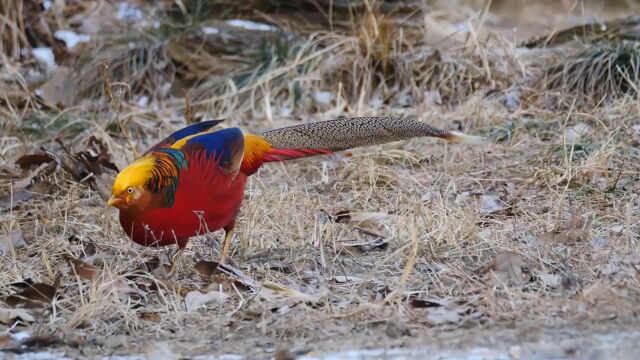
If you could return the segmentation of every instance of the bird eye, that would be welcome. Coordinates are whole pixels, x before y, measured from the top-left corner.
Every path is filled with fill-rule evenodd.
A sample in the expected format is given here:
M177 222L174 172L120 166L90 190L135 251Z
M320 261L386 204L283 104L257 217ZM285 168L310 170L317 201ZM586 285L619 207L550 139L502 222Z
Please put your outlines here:
M133 187L128 187L127 190L128 193L130 194L134 192L134 191Z

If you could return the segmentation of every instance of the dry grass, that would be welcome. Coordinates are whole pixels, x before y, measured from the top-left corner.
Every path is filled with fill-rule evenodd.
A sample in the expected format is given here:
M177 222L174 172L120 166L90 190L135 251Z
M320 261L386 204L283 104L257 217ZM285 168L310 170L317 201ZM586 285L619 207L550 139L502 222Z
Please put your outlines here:
M586 50L570 60L542 51L521 52L510 38L490 34L504 30L484 8L463 8L450 15L471 14L463 30L434 45L428 38L452 7L403 2L408 8L397 9L392 1L345 7L332 23L317 9L304 5L298 18L289 7L238 7L220 13L198 1L165 2L167 7L144 5L143 21L129 22L113 18L120 2L97 1L93 18L101 29L82 50L64 55L74 71L70 84L76 98L67 103L36 91L59 83L30 54L17 56L15 48L35 47L14 12L2 29L0 172L0 243L21 234L25 243L0 255L0 296L17 293L23 280L52 284L60 273L63 280L52 303L31 312L35 320L0 324L0 329L56 338L55 345L76 356L140 352L155 341L170 341L175 351L185 355L237 353L264 358L281 345L297 351L374 346L412 346L432 337L517 327L585 325L617 319L633 320L640 295L637 274L639 265L639 147L636 43ZM14 163L21 155L35 152L40 145L64 155L56 137L74 152L83 150L92 134L108 146L112 162L120 168L157 139L184 124L186 107L182 90L187 88L194 118L227 118L226 125L257 131L295 122L368 114L415 116L436 126L492 136L501 143L484 148L453 145L422 139L265 167L249 181L232 258L257 288L246 288L228 276L204 274L193 269L197 261L216 259L215 234L192 240L173 275L139 270L156 255L165 258L169 251L140 248L123 235L116 214L88 184L88 178L78 182L59 167L45 165L21 171ZM183 294L207 286L229 295L224 301L211 301L190 312ZM245 16L275 25L277 31L254 31L231 26L225 20ZM345 211L374 216L368 223L336 221L336 214ZM55 29L77 26L61 9L53 8L47 15L58 19ZM567 108L539 101L550 89L558 93ZM51 80L34 84L27 80L35 70ZM546 72L545 88L526 86ZM629 67L611 65L631 51ZM80 258L91 268L86 269L68 263ZM366 246L380 236L387 246ZM597 102L577 102L573 96L584 96ZM562 65L549 66L550 57Z

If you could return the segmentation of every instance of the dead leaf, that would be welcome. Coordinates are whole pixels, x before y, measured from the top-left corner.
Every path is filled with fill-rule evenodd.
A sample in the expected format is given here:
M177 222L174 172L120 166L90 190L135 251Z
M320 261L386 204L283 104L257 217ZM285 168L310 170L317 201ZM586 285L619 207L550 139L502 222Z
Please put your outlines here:
M262 283L263 287L260 291L259 295L266 298L283 298L312 303L319 303L329 294L328 289L323 289L315 294L307 294L283 285L268 281Z
M14 164L18 165L21 169L28 169L32 167L38 166L44 163L51 163L54 159L50 155L46 154L41 154L38 153L34 154L30 154L24 155L17 159Z
M456 323L460 322L461 318L460 313L456 310L443 307L439 307L435 308L431 308L427 310L427 319L429 323L435 326L442 325L448 323Z
M5 299L5 303L11 307L36 308L43 307L50 304L55 297L61 282L61 277L59 274L52 285L42 283L28 284L24 290L16 294L10 295Z
M84 243L83 250L82 258L89 258L94 256L97 252L97 248L95 243L91 241Z
M539 236L538 237L538 243L543 245L546 244L554 245L559 244L566 245L575 243L579 242L583 242L588 240L588 232L582 229L569 229L562 231L552 231Z
M202 277L208 278L215 274L216 271L220 263L213 261L199 260L195 265L195 269L200 273Z
M565 138L568 144L579 142L591 132L591 127L583 122L577 124L570 128L566 129Z
M537 243L540 245L555 245L559 244L566 245L575 243L588 241L589 237L588 231L582 228L583 221L580 217L576 216L568 222L563 230L557 229L541 235L537 239Z
M436 306L430 306L426 308L427 316L426 315L427 320L430 324L435 326L442 325L449 323L454 324L460 323L469 317L475 311L473 305L466 301L450 299L443 299L439 300L434 300L430 302L438 305Z
M555 274L546 273L542 273L537 275L539 279L540 279L544 286L554 288L552 287L556 287L561 284L562 278L562 276Z
M10 209L15 208L21 204L28 201L33 197L33 193L24 190L20 190L12 193L13 194L6 194L0 197L0 209Z
M4 335L0 335L0 350L6 349L12 347L13 343L13 339L11 335L9 334L2 334ZM2 310L0 310L0 322L2 322L1 315Z
M75 275L83 279L91 281L99 274L99 269L93 265L82 260L75 258L68 254L64 254L63 256L70 265Z
M519 255L513 252L506 251L497 254L493 260L490 267L493 273L496 284L513 285L519 285L523 283L523 278L522 267L524 266L524 262Z
M9 234L4 236L0 238L0 256L10 253L14 252L16 249L26 245L22 231L18 229L14 229L9 232Z
M156 282L160 284L164 287L171 291L175 292L175 293L184 298L189 292L193 290L192 288L185 286L182 285L178 283L168 279L156 279ZM151 287L155 290L157 290L157 285Z
M484 214L494 214L506 209L507 207L506 202L502 201L499 195L488 195L486 194L481 197L482 201L481 205L481 209L480 211Z
M411 336L411 332L406 322L398 318L389 320L386 324L385 333L391 338L399 338L405 336Z
M275 352L274 356L275 360L294 360L297 358L296 357L289 348L279 346Z
M375 250L385 250L388 246L388 240L384 238L377 238L370 240L355 240L339 241L337 244L338 246L347 250L356 250L362 253L369 252Z
M34 317L25 309L14 309L0 308L0 323L6 324L10 324L17 320L20 320L24 322L31 322L35 321Z
M155 277L159 279L170 279L176 276L177 264L167 264L162 261L159 257L155 256L149 261L145 262L141 270L147 271Z
M342 223L350 225L362 232L369 235L384 238L389 237L391 234L388 224L393 217L389 214L381 212L371 212L355 213L348 211L340 211L334 215L336 223Z
M85 182L94 190L106 201L110 195L109 187L110 179L106 172L117 173L118 169L114 163L106 145L100 140L94 136L90 137L84 150L79 152L73 153L60 139L56 139L62 150L63 154L57 154L43 147L41 149L78 182Z
M187 293L185 297L185 305L187 312L192 312L196 310L205 304L211 301L215 301L221 303L228 299L230 296L222 292L217 291L213 291L203 292L200 290L195 290Z
M57 71L56 71L51 79L40 86L41 93L41 97L45 104L51 107L62 109L69 107L73 104L75 92L73 89L75 84L68 68L61 68Z
M410 305L414 308L422 308L437 307L441 306L441 304L437 302L424 299L412 298L410 300Z
M334 277L334 281L337 283L358 283L363 281L363 279L358 277L352 276L338 275Z
M161 319L161 317L159 313L149 312L139 313L139 318L143 320L154 322L159 322Z

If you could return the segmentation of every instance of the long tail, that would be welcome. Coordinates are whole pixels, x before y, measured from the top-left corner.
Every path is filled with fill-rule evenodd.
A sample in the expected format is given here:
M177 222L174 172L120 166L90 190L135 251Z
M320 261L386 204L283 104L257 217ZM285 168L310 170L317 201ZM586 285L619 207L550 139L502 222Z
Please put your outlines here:
M354 148L386 143L418 137L434 137L457 143L484 144L484 138L436 128L428 124L410 119L391 117L356 117L331 120L292 126L267 131L260 136L250 135L245 137L245 161L253 163L245 167L248 172L254 171L264 162L273 162L325 154Z

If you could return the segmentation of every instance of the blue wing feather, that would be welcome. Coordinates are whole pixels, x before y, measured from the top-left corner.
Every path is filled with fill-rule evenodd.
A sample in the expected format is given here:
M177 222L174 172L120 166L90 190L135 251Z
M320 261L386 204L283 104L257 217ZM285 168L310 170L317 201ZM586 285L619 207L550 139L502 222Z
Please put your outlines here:
M206 131L223 122L225 120L209 120L190 125L177 131L166 137L166 138L159 142L148 150L147 149L147 153L156 149L161 148L167 147L179 140L189 136L194 135Z
M204 149L209 157L214 156L218 161L220 166L232 172L237 172L240 166L244 150L244 135L240 129L236 128L228 128L213 132L201 134L190 139L186 143L183 149Z

